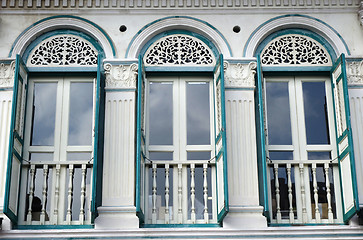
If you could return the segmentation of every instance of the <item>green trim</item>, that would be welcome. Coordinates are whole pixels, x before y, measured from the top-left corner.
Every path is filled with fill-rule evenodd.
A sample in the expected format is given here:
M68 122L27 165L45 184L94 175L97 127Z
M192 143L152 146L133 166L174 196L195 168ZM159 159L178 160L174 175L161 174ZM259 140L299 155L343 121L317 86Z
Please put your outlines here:
M118 89L117 88L113 89L105 89L105 92L136 92L137 90L133 88L131 89L132 88L128 89L120 89L122 88Z
M323 21L314 17L305 15L297 14L286 14L288 15L284 15L276 17L275 17L266 21L256 28L253 32L249 37L243 51L243 56L246 56L246 53L247 47L255 35L262 27L271 22L279 19L289 17L293 17L297 16L298 17L302 17L314 20L319 22L323 24L333 31L341 40L343 43L347 51L348 55L350 55L350 52L348 46L340 34L332 27ZM260 53L256 50L253 56L255 56ZM287 29L291 29L293 27L290 27ZM302 29L301 27L298 28Z
M267 71L282 72L328 72L331 70L331 66L262 66L262 70L263 72Z
M213 71L213 67L211 66L212 67L199 66L201 67L195 66L155 66L151 66L149 67L145 67L145 71L148 72L209 72Z
M13 227L15 228L13 229L24 230L38 230L55 229L93 229L94 227L94 225L17 225Z
M262 84L263 75L261 67L260 55L257 55L257 70L255 99L256 125L257 156L259 185L259 201L261 206L263 206L264 210L263 214L267 219L269 223L270 221L269 203L269 199L268 188L269 182L267 178L266 152L266 145L265 138L266 136L264 122L264 112L263 108L264 108Z
M105 37L109 43L110 47L111 45L112 52L114 57L116 57L116 51L113 43L111 39L105 31L100 27L94 23L84 18L78 17L79 16L64 15L60 15L58 16L54 16L48 17L36 22L28 27L17 37L12 46L8 56L11 57L13 50L16 44L23 35L29 30L33 27L41 23L52 19L59 18L64 18L77 19L85 22L97 28ZM64 27L60 27L63 28L64 30Z
M352 134L350 119L349 97L348 92L347 79L345 62L345 56L343 53L336 61L333 66L331 70L331 75L332 93L333 103L334 109L336 105L336 101L334 92L335 86L333 82L332 74L337 68L337 67L341 66L341 75L337 78L336 82L342 80L343 85L342 91L343 91L345 108L346 122L347 129L344 130L340 137L338 134L337 127L335 123L335 128L337 149L337 153L339 164L340 181L343 216L344 223L347 223L359 210L359 204L356 175L355 166L354 154ZM351 172L352 184L352 189L354 202L354 206L346 213L344 213L345 207L343 188L341 159L345 157L349 153L350 161ZM348 137L348 147L341 153L339 153L339 143L344 137ZM334 110L334 118L336 123L336 114ZM351 186L345 186L349 188Z
M81 73L88 72L95 72L97 71L97 67L48 67L44 66L46 67L29 67L28 69L30 73L32 73L34 72L38 73L42 72L47 73L52 72L50 73L59 72L59 73L66 72L83 72Z
M247 87L243 88L242 86L242 88L238 87L225 87L225 91L253 91L256 89L253 87Z
M146 29L152 25L164 20L174 18L182 18L189 19L200 22L206 25L211 28L220 35L220 36L226 44L228 48L230 54L232 57L232 51L230 46L228 43L228 42L221 32L216 28L207 22L193 17L187 16L169 16L171 17L167 17L156 20L146 25L141 29L137 32L130 42L128 46L126 51L125 58L128 58L128 56L130 48L137 37ZM144 55L140 53L142 52L141 50L139 54ZM204 37L204 38L208 39L205 37ZM145 47L144 45L143 49Z
M12 212L9 207L10 196L11 186L11 182L15 180L12 177L12 164L14 155L19 159L22 164L22 157L14 149L14 138L19 138L18 132L15 132L15 124L17 116L17 108L19 81L23 81L21 78L20 72L21 64L24 69L27 73L27 69L20 56L21 55L17 55L16 58L15 66L14 81L12 103L12 107L10 129L9 140L8 157L7 164L6 181L5 186L4 209L4 214L12 221L15 226L18 220L18 212ZM19 184L18 189L20 189L20 182L21 174L19 174ZM27 92L27 87L25 84L24 86ZM21 173L21 165L19 170ZM22 146L23 144L22 140L21 142Z

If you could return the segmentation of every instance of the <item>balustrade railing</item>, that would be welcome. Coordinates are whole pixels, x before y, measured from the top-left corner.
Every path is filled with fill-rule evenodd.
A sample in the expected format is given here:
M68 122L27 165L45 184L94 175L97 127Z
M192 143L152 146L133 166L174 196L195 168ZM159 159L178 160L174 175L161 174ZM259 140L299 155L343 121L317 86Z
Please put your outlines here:
M155 161L145 164L146 174L148 174L149 184L146 188L148 199L146 203L148 211L147 224L185 224L208 223L216 223L215 214L215 189L211 182L216 180L213 174L215 170L214 164L207 161L189 161L183 162L161 161Z
M91 199L91 188L92 163L77 161L70 161L68 162L57 162L59 163L48 162L36 163L32 162L28 165L24 165L24 171L28 171L26 202L24 210L25 214L24 224L33 225L73 225L77 224L82 225L91 223L90 205Z
M337 165L333 164L329 161L308 161L303 163L299 162L273 161L269 163L270 171L270 181L272 212L271 218L273 223L284 224L282 223L293 224L320 223L334 223L337 218L337 214L335 192L335 188L337 183L334 179L334 173L337 169Z

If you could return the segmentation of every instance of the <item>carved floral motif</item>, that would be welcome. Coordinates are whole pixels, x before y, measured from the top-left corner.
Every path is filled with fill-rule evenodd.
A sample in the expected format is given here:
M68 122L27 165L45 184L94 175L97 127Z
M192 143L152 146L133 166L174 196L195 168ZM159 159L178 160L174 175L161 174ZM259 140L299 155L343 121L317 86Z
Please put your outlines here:
M6 88L11 87L13 86L15 67L15 61L13 61L9 64L0 63L0 87L2 88Z
M363 61L359 61L361 62L349 62L347 65L347 72L348 84L351 85L363 85Z
M194 37L187 35L179 34L177 35L172 35L164 37L160 39L152 45L149 48L145 54L144 60L146 65L202 65L215 65L215 58L210 48L204 43L200 40Z
M72 35L62 35L49 38L41 42L33 51L29 59L29 64L35 66L93 66L97 65L97 50L87 41L82 38Z
M285 65L292 66L290 65L300 66L304 65L331 66L331 60L329 55L325 48L318 42L311 38L306 36L295 34L285 35L277 38L271 41L263 50L261 56L261 63L264 65Z
M257 66L257 62L251 62L247 64L243 64L239 63L235 64L231 64L225 61L224 63L225 77L225 83L226 87L254 87L254 79L256 71L255 70Z
M137 75L138 65L134 63L128 66L124 65L115 66L107 62L104 66L105 71L106 75L106 87L109 88L136 88Z

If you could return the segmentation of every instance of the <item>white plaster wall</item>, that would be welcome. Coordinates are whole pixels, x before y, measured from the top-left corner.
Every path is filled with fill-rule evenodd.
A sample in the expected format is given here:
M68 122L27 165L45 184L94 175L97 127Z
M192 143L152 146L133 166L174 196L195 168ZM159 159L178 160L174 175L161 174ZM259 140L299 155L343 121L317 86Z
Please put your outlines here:
M228 177L230 206L254 206L259 205L258 192L258 187L256 145L255 117L254 94L253 90L226 90L226 116L227 138Z
M127 48L132 39L138 31L148 24L154 21L164 17L176 15L187 15L207 22L219 31L224 36L231 47L233 57L241 57L245 46L248 39L253 32L259 26L270 19L290 13L295 14L302 14L317 18L322 21L328 24L341 35L348 45L352 55L363 55L363 28L360 24L357 13L358 9L336 10L339 8L331 10L324 9L320 12L316 9L312 11L301 9L265 11L257 12L250 11L214 10L197 11L179 10L171 13L166 11L151 10L147 11L108 11L102 10L89 12L73 11L68 11L64 9L60 12L53 12L57 14L74 14L89 20L101 27L110 37L115 45L117 58L124 58L126 53ZM19 14L11 14L9 10L5 14L0 11L0 51L0 57L7 57L14 41L22 31L35 22L50 16L51 10L31 15L31 11L27 12L14 12ZM236 25L241 26L241 32L235 34L232 29ZM124 24L127 28L127 32L120 32L119 27Z
M105 126L104 153L103 180L103 189L102 202L103 206L125 206L134 205L134 200L135 188L134 184L135 178L134 161L134 154L135 150L134 146L135 138L135 92L107 92L106 95Z
M12 91L0 91L0 213L3 209L5 189L6 175L7 164L8 154L8 149L10 129L11 114L12 98Z
M349 89L350 104L351 116L351 120L353 136L354 152L357 177L358 190L360 202L360 206L363 207L363 89Z

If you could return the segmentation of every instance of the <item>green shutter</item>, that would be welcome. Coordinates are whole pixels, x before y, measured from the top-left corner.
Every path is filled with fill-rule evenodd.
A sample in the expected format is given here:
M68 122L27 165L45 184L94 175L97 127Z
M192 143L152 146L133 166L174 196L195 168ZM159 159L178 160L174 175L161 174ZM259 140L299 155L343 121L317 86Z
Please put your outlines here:
M91 206L92 218L93 222L97 214L97 207L102 205L102 168L103 146L103 137L104 115L104 94L103 87L104 81L101 80L104 79L102 68L102 60L100 55L98 55L97 77L94 85L95 89L95 93L94 130L93 168L93 185Z
M218 222L221 223L229 210L228 197L228 185L227 164L226 131L225 108L225 101L224 78L223 55L221 54L214 69L214 94L215 102L214 100L215 126L215 155L217 174L216 180L217 182L217 202Z
M262 82L263 84L263 76L260 59L260 54L257 57L257 71L256 86L255 99L256 105L255 103L256 111L256 127L257 149L258 175L259 181L259 197L260 205L264 207L264 214L267 218L269 222L270 219L269 214L268 189L267 171L266 158L266 146L265 137L264 114L263 87Z
M143 64L142 58L143 57L139 56L138 69L138 74L137 97L137 110L136 145L136 211L141 223L144 223L144 211L143 207L144 199L145 198L143 189L144 187L144 174L145 152L145 137L144 133L145 125L144 116L143 112L145 111L144 107L145 81L145 72Z
M349 101L347 83L345 60L344 53L337 60L331 71L331 75L333 98L334 112L336 127L337 146L341 189L343 208L343 214L344 222L348 222L350 218L354 216L359 209L357 186L353 149L352 134L350 120Z
M12 112L10 130L10 135L7 168L7 175L5 189L5 195L4 212L11 220L15 224L17 224L18 218L18 202L20 187L21 169L23 158L24 131L25 115L26 101L28 78L28 71L20 56L16 55L16 61L14 79L12 106Z

